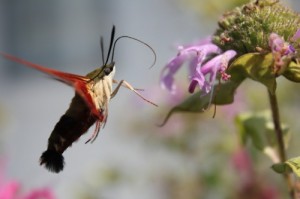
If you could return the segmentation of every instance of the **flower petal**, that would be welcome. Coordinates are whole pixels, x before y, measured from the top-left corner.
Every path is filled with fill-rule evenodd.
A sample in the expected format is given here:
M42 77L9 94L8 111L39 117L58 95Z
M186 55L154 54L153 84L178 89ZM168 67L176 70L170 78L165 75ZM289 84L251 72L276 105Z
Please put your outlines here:
M24 199L42 199L40 198L47 199L55 199L53 192L48 188L40 188L42 189L37 189L32 191L27 195L22 198Z
M161 80L161 86L175 94L176 89L176 85L174 83L174 76L179 69L185 61L189 61L189 73L190 73L189 77L192 82L189 89L190 92L194 92L197 83L203 91L208 93L211 89L211 85L205 80L205 74L201 71L201 67L203 63L207 60L208 56L214 54L219 54L222 50L216 45L211 42L211 38L209 38L200 42L196 45L192 45L180 46L178 48L179 52L176 57L175 57L169 61L162 71ZM215 72L217 74L217 68Z
M193 93L197 84L198 84L203 93L206 94L210 92L212 87L214 84L218 73L221 73L223 78L227 78L223 80L228 80L229 76L225 72L228 66L229 61L237 54L234 50L228 50L222 54L215 57L206 63L200 68L197 68L192 78L189 89L189 92ZM207 78L204 77L209 77L207 81Z
M181 55L177 56L170 61L165 67L162 71L161 84L162 87L172 92L176 89L176 86L174 84L174 76L175 74L182 65L186 58L186 55L182 54L184 55ZM164 74L165 72L166 74ZM167 73L166 72L167 70Z
M295 51L294 47L286 42L285 41L284 39L277 34L275 33L271 33L269 37L269 45L271 49L272 53L279 53L281 56L288 55L295 52ZM293 38L295 37L296 38L300 37L300 32L299 30L299 34L298 31L297 31Z
M190 93L193 93L197 85L199 85L200 88L203 88L205 84L206 81L204 76L200 70L197 70L192 79L188 90L189 90Z
M3 199L14 199L16 197L19 190L21 186L19 182L14 181L10 181L12 182L9 182L3 185L1 185L0 192L0 198Z
M206 44L202 45L193 45L186 47L180 46L178 47L179 51L178 55L169 61L162 71L161 80L161 86L166 89L174 93L176 89L176 87L174 83L174 76L175 74L183 64L183 63L189 59L191 59L190 64L190 74L193 74L195 70L200 63L200 66L205 59L206 59L208 54L217 53L221 52L220 51L219 47L213 44L204 42Z

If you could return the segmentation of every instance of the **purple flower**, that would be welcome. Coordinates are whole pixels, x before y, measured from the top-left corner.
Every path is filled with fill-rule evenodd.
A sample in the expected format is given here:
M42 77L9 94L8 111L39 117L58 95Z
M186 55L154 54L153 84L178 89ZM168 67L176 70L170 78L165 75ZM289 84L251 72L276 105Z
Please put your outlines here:
M269 47L270 47L273 54L275 53L279 53L282 56L291 54L295 52L295 50L293 46L286 42L285 41L284 39L277 34L275 33L271 33L269 37Z
M271 33L269 37L269 46L273 55L274 61L274 71L276 75L286 63L285 60L286 57L290 57L295 53L295 49L292 45L287 42L285 42L285 40L277 34L275 33ZM298 30L292 38L293 39L297 39L300 35L300 31Z
M190 81L189 92L193 93L198 84L203 94L207 94L211 92L215 83L217 77L220 75L222 80L227 81L231 76L225 73L229 62L237 53L233 50L229 50L221 54L221 49L216 45L211 42L211 39L207 39L193 45L181 46L178 48L179 52L176 57L170 60L163 70L161 77L161 83L162 87L168 89L172 94L176 93L176 86L174 83L174 76L179 69L184 63L184 62L188 62L189 70L189 74Z
M230 75L226 74L226 70L228 66L229 61L237 54L234 50L229 50L225 52L224 53L217 56L205 63L203 66L199 65L196 68L194 75L192 76L192 80L189 87L189 92L193 93L198 84L200 88L204 94L206 94L210 92L215 82L216 78L218 74L221 74L221 78L226 81L230 78Z
M167 89L172 92L170 93L175 93L176 91L176 86L174 83L174 76L175 74L184 63L185 61L189 61L190 76L192 77L198 65L200 66L206 60L208 55L215 54L220 52L220 50L217 46L206 40L195 45L181 46L178 47L179 52L176 57L175 57L169 61L169 62L162 71L161 80L161 85L163 88Z

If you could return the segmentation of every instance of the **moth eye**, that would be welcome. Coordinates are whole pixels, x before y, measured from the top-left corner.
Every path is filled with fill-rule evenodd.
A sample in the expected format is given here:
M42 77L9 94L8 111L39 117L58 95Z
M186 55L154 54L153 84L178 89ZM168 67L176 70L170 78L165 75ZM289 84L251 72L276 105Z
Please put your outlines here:
M111 69L109 68L104 68L104 73L105 75L109 75L111 73Z

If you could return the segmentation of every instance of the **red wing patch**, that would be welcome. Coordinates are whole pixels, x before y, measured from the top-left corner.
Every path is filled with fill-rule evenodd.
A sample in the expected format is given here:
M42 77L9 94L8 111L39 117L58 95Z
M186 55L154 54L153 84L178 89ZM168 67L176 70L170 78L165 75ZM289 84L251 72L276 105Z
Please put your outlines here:
M60 80L69 85L73 85L75 82L79 81L83 81L85 82L89 80L87 77L69 73L62 72L54 69L47 68L43 66L36 64L33 63L22 59L6 53L0 52L5 58L13 61L27 66L38 70L47 74L51 76Z
M73 84L75 85L73 85L77 93L84 99L86 103L89 107L91 111L98 119L101 123L104 119L104 117L102 113L102 112L97 109L91 96L88 90L87 83L88 82L82 82L78 81Z
M13 61L27 66L36 69L49 75L73 87L74 87L75 91L84 99L91 111L98 119L101 123L104 119L104 117L102 113L98 110L97 109L89 92L87 85L90 79L87 77L69 73L62 72L54 69L47 68L43 66L30 62L6 53L0 52L5 58Z

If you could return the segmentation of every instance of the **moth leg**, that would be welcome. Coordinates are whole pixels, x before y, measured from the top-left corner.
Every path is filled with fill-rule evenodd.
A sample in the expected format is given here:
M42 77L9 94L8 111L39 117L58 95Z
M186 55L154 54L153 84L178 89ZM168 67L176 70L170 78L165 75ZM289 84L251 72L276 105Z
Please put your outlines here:
M113 80L113 83L118 83L117 87L114 90L111 95L111 99L112 98L116 95L119 90L121 86L123 86L132 91L136 94L141 98L147 102L155 106L157 106L156 104L150 101L145 98L139 93L138 94L137 90L132 87L129 83L124 80L121 80L119 83L117 80Z
M144 91L144 89L140 88L133 88L129 83L124 80L122 81L124 81L132 87L130 88L132 88L136 91ZM128 86L124 84L122 84L120 85L126 88L131 90L132 89L128 88ZM119 81L115 80L113 80L113 83L119 83Z
M90 142L90 140L92 144L97 137L99 133L101 127L101 123L102 122L98 121L97 120L95 129L92 135L85 143L86 144Z
M115 88L111 94L111 98L113 98L118 92L121 86L124 86L122 81L124 80L120 81L122 82L118 82L117 80L113 80L113 83L118 83L117 87Z

